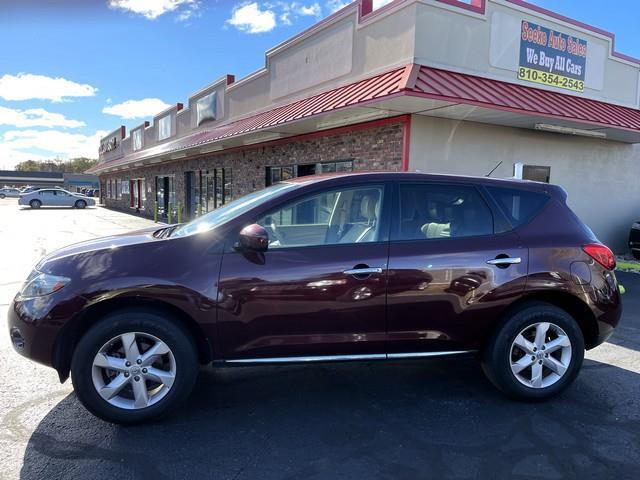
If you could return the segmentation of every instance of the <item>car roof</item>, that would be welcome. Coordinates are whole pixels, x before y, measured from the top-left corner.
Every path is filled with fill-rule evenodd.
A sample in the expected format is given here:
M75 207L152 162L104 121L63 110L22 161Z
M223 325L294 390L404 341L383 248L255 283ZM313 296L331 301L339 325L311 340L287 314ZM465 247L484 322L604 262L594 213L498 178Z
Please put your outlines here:
M369 171L367 172L357 172L327 173L298 177L286 180L282 183L305 185L323 182L328 182L338 185L347 184L355 180L388 181L422 181L464 183L470 184L539 191L566 197L566 192L559 186L547 183L513 178L501 178L474 176L415 172Z

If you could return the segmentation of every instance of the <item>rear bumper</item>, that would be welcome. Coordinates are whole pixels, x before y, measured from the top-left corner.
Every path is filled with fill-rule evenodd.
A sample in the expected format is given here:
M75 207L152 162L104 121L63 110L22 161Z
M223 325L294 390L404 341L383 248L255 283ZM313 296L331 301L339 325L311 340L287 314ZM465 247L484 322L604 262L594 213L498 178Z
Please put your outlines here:
M605 271L600 281L596 281L593 289L589 295L589 302L597 320L597 331L594 340L587 343L586 348L591 349L605 342L613 333L620 321L623 312L622 297L620 293L618 283L614 272L610 271Z

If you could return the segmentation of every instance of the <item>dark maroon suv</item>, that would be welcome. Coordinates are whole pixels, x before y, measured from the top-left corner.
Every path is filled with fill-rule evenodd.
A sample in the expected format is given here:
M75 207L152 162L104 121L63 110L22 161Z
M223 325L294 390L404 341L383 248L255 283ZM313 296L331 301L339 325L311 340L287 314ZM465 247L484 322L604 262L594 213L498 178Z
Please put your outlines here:
M63 382L71 374L77 396L88 409L101 418L120 423L138 422L160 415L190 394L201 363L222 366L353 360L384 360L477 354L489 379L504 393L519 399L544 399L561 391L576 378L586 349L599 345L611 334L621 315L620 295L614 272L615 258L565 204L566 193L557 186L532 182L405 173L365 173L348 175L305 177L273 186L238 199L187 224L152 229L72 245L45 257L34 269L9 310L9 331L17 352L55 368Z

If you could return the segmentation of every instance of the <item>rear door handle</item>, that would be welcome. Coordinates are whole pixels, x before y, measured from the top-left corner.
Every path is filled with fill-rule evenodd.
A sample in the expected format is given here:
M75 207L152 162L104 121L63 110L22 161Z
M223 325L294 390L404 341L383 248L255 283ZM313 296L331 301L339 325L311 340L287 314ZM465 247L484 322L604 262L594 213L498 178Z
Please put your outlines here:
M497 258L490 260L489 259L486 263L490 265L502 266L506 266L514 264L520 264L523 260L519 257L507 257L503 258Z
M343 271L344 274L349 275L363 275L382 274L383 269L379 267L367 267L365 268L356 268Z

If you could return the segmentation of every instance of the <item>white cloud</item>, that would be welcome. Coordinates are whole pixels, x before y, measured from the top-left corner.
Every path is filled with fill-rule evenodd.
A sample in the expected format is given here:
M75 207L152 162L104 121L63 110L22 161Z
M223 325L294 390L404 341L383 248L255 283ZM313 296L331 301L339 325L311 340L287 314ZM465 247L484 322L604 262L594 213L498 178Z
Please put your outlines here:
M123 10L131 12L135 14L141 15L148 19L153 20L166 13L181 9L178 19L185 20L194 15L200 4L199 0L108 0L108 5L110 8Z
M9 108L0 106L0 125L7 125L21 128L28 127L56 127L73 128L84 127L86 124L82 121L67 119L63 114L51 112L44 109L38 108L22 110Z
M125 119L130 119L148 117L153 116L170 107L170 105L157 98L146 98L139 100L130 100L117 104L107 106L103 108L102 112L108 114L118 116Z
M319 3L314 3L307 6L295 3L291 4L292 8L298 15L305 16L311 16L320 17L322 12Z
M53 130L10 130L0 136L0 158L2 162L2 168L12 168L19 162L30 159L38 160L56 157L67 159L82 156L92 158L97 158L100 139L106 135L108 131L97 131L90 135Z
M232 16L226 22L241 31L253 34L258 33L268 32L272 30L276 27L276 15L274 11L268 8L261 10L257 2L238 5L232 10Z
M329 0L326 4L326 6L329 10L332 14L333 13L343 8L352 2L349 0L343 1L345 0Z
M34 99L41 99L59 102L72 97L87 97L94 96L98 89L88 84L81 84L59 77L54 78L41 75L21 73L17 75L6 74L0 78L0 98L16 101Z

